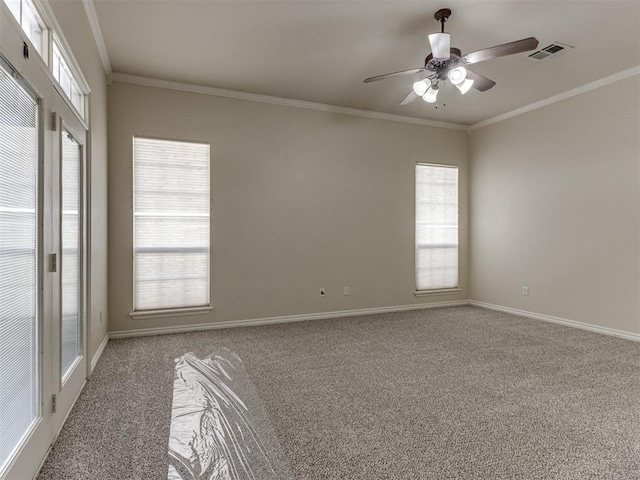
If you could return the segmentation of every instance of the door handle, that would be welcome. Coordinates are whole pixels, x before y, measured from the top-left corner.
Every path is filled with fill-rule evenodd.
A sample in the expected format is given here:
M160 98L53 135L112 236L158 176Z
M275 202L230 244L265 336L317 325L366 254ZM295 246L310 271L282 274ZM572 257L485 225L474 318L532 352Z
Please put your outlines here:
M53 273L57 272L57 253L53 253L49 255L49 272Z

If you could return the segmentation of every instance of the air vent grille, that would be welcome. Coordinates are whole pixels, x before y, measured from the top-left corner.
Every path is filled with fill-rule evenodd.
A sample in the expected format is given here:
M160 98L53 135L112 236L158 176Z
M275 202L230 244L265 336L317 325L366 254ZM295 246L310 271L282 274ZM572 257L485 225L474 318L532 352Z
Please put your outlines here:
M551 44L527 56L530 58L537 61L545 61L554 56L559 55L574 47L564 44L557 42Z

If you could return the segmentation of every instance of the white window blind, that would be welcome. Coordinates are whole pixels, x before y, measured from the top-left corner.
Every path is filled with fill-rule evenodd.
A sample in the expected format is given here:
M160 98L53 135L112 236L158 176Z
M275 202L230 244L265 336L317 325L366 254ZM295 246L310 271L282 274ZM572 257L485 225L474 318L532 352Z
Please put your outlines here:
M0 64L0 477L15 449L39 414L39 358L38 259L38 103L12 75Z
M418 291L454 288L458 287L458 167L452 166L417 164L416 170L416 283Z
M134 311L141 311L204 306L209 306L210 238L210 152L207 144L133 137L134 173Z
M61 347L62 355L62 373L63 377L68 373L75 360L82 352L82 345L81 336L82 330L81 303L82 299L81 238L82 227L81 222L81 147L67 131L63 129L62 136L62 179L61 183L62 197L62 214L61 233L62 249L60 261L60 266L62 318L62 343Z

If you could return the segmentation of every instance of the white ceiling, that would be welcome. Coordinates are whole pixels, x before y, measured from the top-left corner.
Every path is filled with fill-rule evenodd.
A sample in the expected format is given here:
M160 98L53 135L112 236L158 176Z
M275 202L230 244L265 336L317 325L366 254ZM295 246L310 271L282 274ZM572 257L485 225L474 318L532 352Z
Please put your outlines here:
M464 124L472 124L552 96L640 64L640 1L522 0L482 1L313 1L190 1L93 0L113 70L117 72L287 98ZM361 83L365 77L422 66L429 51L426 35L440 29L432 14L441 7L451 7L453 14L446 26L454 45L465 53L531 36L538 37L541 47L555 41L575 46L574 50L542 63L531 61L524 53L476 64L472 69L498 82L493 89L483 93L473 89L463 97L453 88L446 89L447 107L437 109L419 100L408 106L397 105L410 90L414 77L402 77L369 84Z

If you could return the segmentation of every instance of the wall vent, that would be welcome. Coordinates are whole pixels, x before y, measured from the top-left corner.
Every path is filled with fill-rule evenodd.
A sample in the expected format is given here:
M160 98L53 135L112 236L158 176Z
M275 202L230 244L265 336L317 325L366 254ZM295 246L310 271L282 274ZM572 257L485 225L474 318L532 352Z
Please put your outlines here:
M564 44L557 42L551 44L527 56L536 61L540 62L545 61L554 56L557 56L561 54L574 47Z

